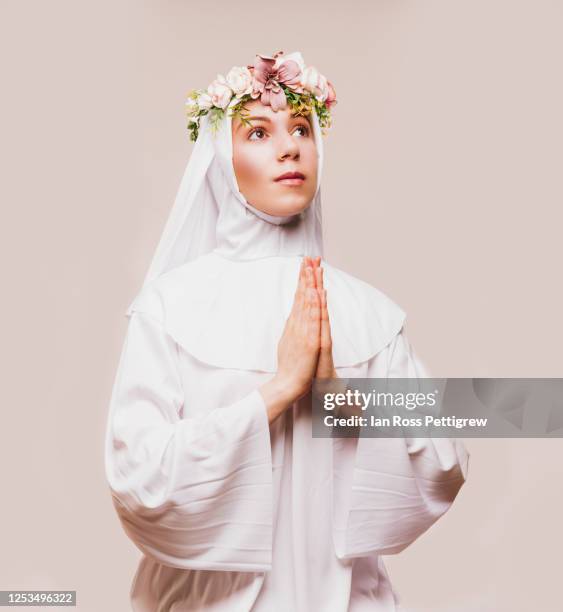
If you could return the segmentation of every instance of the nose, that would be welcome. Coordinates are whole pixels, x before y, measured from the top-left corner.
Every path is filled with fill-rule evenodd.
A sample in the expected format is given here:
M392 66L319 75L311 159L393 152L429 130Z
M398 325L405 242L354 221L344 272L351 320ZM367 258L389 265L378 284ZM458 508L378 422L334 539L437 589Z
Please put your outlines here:
M291 134L287 133L282 137L279 147L279 156L280 162L287 158L299 159L300 151L299 143L296 140Z

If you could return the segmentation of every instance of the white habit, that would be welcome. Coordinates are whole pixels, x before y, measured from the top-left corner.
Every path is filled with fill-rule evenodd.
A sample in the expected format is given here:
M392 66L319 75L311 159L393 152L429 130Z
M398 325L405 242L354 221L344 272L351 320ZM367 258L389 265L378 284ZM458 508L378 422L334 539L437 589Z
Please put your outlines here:
M129 323L110 402L105 451L106 474L115 508L126 533L143 554L131 588L131 608L138 612L390 612L400 609L381 556L398 553L420 536L450 507L467 476L468 454L460 441L449 439L312 438L309 395L301 399L270 425L259 387L272 378L277 368L277 346L293 302L302 255L323 256L320 187L307 211L291 219L276 220L255 210L238 191L231 161L230 118L215 137L203 125L171 214L145 282L128 311ZM405 312L381 291L323 261L336 371L340 377L423 377L428 375L405 336ZM316 116L312 117L319 156L319 186L322 167L322 142Z

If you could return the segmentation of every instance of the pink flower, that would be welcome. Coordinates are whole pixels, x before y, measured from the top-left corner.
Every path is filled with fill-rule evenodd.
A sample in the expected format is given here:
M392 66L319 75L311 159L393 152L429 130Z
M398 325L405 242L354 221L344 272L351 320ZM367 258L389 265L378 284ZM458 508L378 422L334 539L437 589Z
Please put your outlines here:
M301 52L295 52L288 54L284 54L283 52L279 52L275 54L276 61L274 67L279 68L281 64L289 60L293 60L298 64L301 71L305 70L305 64Z
M213 105L223 109L227 107L232 97L233 93L224 76L219 74L215 80L208 86L207 93L210 97Z
M210 109L213 105L213 101L210 95L206 92L201 92L198 97L197 100L198 107L201 109Z
M320 101L325 102L329 94L328 80L313 66L308 66L304 71L301 77L301 86L310 92Z
M236 96L241 97L252 92L252 77L251 73L247 67L234 66L229 72L226 77L226 81Z
M337 103L337 101L334 87L330 81L327 81L328 87L328 94L327 98L325 102L326 106L330 109L331 106Z
M259 97L263 105L270 105L274 112L287 107L287 102L284 90L281 86L283 84L292 89L297 90L300 86L301 69L298 63L291 58L281 62L277 68L275 66L277 57L284 54L279 52L273 57L258 55L252 67L253 75L253 85L251 96L254 100Z

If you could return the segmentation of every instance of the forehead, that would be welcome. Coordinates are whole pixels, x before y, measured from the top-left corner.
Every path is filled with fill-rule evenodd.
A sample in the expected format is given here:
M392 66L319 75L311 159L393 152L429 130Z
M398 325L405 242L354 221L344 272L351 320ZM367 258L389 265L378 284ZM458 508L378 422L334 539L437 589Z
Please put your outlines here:
M268 122L284 124L288 122L292 119L302 118L310 122L310 115L304 115L296 116L289 104L287 105L286 109L275 111L272 110L271 106L262 104L258 98L257 100L248 101L244 105L250 120L254 123L261 120ZM236 115L233 119L233 128L238 128L241 124L240 118Z

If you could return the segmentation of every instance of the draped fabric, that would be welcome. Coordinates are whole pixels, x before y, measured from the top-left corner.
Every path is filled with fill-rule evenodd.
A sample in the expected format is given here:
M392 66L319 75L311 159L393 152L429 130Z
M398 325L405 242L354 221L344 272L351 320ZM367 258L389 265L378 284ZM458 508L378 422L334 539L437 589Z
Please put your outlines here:
M293 301L302 255L322 255L320 176L314 199L304 213L276 221L258 213L239 191L233 169L229 117L214 137L204 124L158 247L140 291L127 309L128 326L111 397L105 443L105 468L112 499L125 533L143 554L131 587L131 608L142 612L194 610L280 612L396 610L398 599L391 586L381 555L398 553L425 532L450 507L467 475L468 455L460 441L445 439L312 438L310 394L302 398L271 424L259 387L277 371L277 346ZM323 261L336 371L340 377L420 377L428 374L406 338L404 311L379 289ZM322 141L316 115L312 119L322 171Z

